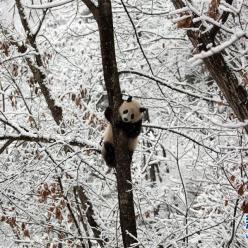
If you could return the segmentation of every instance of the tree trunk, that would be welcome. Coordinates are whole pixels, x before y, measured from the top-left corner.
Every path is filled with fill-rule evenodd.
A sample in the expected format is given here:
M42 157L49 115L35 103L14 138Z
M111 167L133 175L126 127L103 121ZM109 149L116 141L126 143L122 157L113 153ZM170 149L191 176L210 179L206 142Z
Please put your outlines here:
M126 248L137 242L132 236L137 237L136 225L134 207L132 187L130 183L132 181L131 176L131 162L132 158L128 152L127 139L115 126L115 124L118 118L118 110L121 103L122 99L117 66L116 59L114 42L113 23L111 1L109 0L99 0L98 15L96 19L98 24L100 36L101 49L104 78L108 95L109 105L114 110L114 117L112 122L114 137L116 161L117 183L120 217L120 222L124 247ZM131 237L128 233L132 235Z

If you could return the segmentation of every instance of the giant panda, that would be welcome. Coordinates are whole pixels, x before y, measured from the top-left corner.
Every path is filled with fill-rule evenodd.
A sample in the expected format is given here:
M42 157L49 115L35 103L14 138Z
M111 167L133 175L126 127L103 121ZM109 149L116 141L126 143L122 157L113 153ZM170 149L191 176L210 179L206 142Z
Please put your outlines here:
M116 124L117 126L123 133L128 139L128 149L131 156L137 145L138 139L137 139L141 131L142 121L143 114L146 109L142 107L138 101L135 100L134 101L131 96L126 100L124 100L119 108L119 119ZM112 168L115 167L115 151L113 139L113 134L111 122L113 113L110 107L107 107L105 111L105 117L109 122L107 126L103 136L102 155L108 167Z

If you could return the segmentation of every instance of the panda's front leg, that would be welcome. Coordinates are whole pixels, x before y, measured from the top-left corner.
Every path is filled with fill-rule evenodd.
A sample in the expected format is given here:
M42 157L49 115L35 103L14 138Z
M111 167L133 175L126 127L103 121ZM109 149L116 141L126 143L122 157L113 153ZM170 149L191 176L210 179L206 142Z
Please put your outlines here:
M108 167L113 168L115 168L116 167L115 162L115 150L114 145L110 142L104 142L104 148L102 152L103 156L105 161L108 166Z
M113 117L113 112L111 108L109 107L107 107L104 113L106 119L107 119L110 123Z

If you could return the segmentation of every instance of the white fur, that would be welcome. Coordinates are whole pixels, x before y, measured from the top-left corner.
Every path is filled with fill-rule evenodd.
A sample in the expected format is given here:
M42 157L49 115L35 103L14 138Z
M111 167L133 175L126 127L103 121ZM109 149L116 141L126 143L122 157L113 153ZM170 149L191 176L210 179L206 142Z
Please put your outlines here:
M111 142L109 143L113 144L113 133L111 124L108 124L104 133L103 138L103 143L106 142ZM134 139L129 139L128 141L128 145L129 151L134 151L138 143L138 138L132 138ZM102 148L102 152L105 152L105 149L103 144Z
M142 120L143 113L140 112L140 108L141 106L139 102L135 100L133 100L130 102L124 101L120 107L119 110L119 114L123 122L129 122L133 123L139 121L141 118ZM128 110L127 114L122 112L126 110ZM134 118L132 120L131 117L132 113L134 116Z

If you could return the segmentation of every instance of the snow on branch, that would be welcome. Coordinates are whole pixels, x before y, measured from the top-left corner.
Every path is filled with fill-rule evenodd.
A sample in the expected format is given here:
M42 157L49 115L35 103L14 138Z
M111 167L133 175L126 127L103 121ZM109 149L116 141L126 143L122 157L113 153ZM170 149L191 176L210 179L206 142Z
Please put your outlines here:
M26 57L32 55L37 55L37 52L34 50L29 49L29 50L26 51L26 52L19 55L14 56L10 56L7 58L3 60L0 60L0 65L1 65L7 62L20 58Z
M171 10L169 14L172 15L180 14L185 12L190 10L189 9L186 5L185 7L178 9L176 9L172 11Z
M217 125L217 126L229 129L234 129L243 128L247 126L248 126L248 120L244 120L244 122L231 123L227 123L223 124L218 122L215 120L209 118L205 116L205 118L206 118L215 125Z
M76 1L74 0L59 0L61 1L51 2L46 4L38 5L23 5L26 7L32 9L45 9L57 7L64 5L71 2Z
M100 150L99 146L87 140L83 140L76 137L65 138L60 136L56 136L52 135L53 136L47 135L42 135L23 131L21 133L15 134L11 133L7 133L0 135L0 140L19 141L37 142L50 143L57 143L68 144L72 146L77 146L83 148L87 148L97 151L95 152L100 152Z
M216 21L212 18L208 16L204 15L201 15L201 16L194 18L193 21L195 23L200 21L203 22L209 23L222 29L228 33L233 34L233 30L225 26L220 22ZM209 28L210 30L210 27Z
M210 147L209 147L202 143L181 132L174 130L173 131L170 127L158 125L148 124L144 124L141 126L150 128L155 129L165 130L178 135L183 137L204 148L213 152L217 153L217 154L221 152L219 151L218 151Z
M202 60L215 54L219 53L225 49L230 46L238 40L243 37L247 36L247 33L243 31L238 31L233 35L232 35L230 39L215 47L213 47L207 51L203 51L200 53L195 55L191 58L189 60L190 63L193 63L193 66L199 64Z
M122 70L124 71L119 71L119 75L122 74L128 73L133 74L135 74L139 76L147 78L154 81L160 85L167 87L180 93L184 94L200 99L210 102L211 102L223 105L227 105L227 104L222 102L222 101L216 99L210 98L194 93L190 91L188 91L178 87L176 87L172 85L167 82L165 82L165 79L161 79L164 81L162 81L154 76L144 74L144 73L136 71L130 70Z
M236 8L230 4L225 1L221 0L220 5L220 9L222 9L222 10L237 14L240 13L241 9L243 5L242 0L239 4L238 2L237 5L240 4L240 6Z

